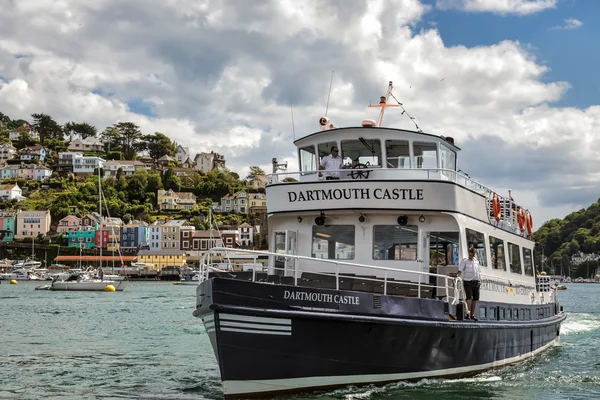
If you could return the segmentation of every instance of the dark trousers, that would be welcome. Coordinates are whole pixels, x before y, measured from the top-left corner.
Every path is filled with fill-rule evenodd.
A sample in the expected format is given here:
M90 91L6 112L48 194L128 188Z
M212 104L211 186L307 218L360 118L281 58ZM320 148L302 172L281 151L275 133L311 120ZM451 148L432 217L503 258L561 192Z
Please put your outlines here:
M338 177L332 177L328 176L327 178L326 176L326 180L340 180L340 178Z

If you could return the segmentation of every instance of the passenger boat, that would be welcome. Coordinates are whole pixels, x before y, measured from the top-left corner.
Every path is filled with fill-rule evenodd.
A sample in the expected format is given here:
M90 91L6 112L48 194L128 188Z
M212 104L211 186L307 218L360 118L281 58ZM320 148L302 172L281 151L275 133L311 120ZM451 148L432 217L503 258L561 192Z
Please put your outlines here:
M547 276L535 276L532 215L509 196L502 196L457 169L458 147L450 137L409 130L381 127L385 108L402 104L389 104L393 97L391 81L386 96L380 97L379 121L365 120L357 127L337 128L325 117L320 119L321 130L296 141L300 172L288 172L276 161L266 189L270 252L246 251L256 257L268 255L268 268L243 271L234 264L214 268L209 261L212 252L224 254L232 249L213 248L201 262L201 282L197 288L195 316L201 318L218 361L225 398L269 397L277 394L333 388L348 385L384 384L397 381L444 377L462 377L525 360L558 343L561 324L566 317ZM474 247L480 264L481 298L473 311L478 319L466 319L469 312L457 266ZM345 165L336 180L323 179L330 171L319 171L320 160L335 146L339 148Z

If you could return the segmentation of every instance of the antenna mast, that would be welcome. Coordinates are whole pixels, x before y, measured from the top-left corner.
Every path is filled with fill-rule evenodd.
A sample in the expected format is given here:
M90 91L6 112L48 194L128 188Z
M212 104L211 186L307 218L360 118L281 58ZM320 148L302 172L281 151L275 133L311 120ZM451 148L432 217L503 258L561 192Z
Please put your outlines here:
M330 82L330 84L327 101L325 115L325 117L327 117L328 111L328 109L330 98L332 87L332 83L334 72L333 70L332 72Z
M290 98L291 117L292 120L293 136L295 142L295 126L294 121L293 106L291 97Z
M386 108L389 107L398 107L401 105L388 104L388 101L391 94L392 93L393 85L392 81L389 81L388 89L387 92L386 96L382 96L380 97L380 101L378 105L369 105L369 108L381 108L377 123L377 126L380 127L382 126L383 117L385 113Z

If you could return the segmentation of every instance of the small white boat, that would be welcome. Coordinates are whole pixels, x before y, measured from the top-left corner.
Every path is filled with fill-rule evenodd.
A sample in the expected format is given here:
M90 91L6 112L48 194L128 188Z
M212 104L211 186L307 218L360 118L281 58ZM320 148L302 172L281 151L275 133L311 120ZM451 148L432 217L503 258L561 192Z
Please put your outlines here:
M0 274L0 280L15 280L19 281L30 280L43 280L46 278L37 274L33 271L29 269L23 268L16 268L9 272Z
M71 274L66 280L55 280L49 285L45 285L35 289L43 289L59 291L105 291L106 287L110 285L114 287L116 291L123 291L130 281L124 280L119 281L93 278L90 274L77 272Z

